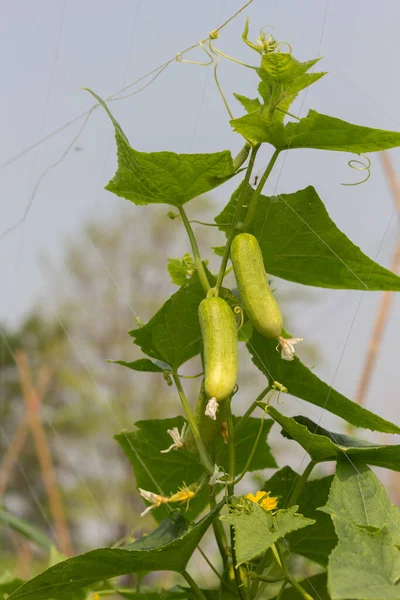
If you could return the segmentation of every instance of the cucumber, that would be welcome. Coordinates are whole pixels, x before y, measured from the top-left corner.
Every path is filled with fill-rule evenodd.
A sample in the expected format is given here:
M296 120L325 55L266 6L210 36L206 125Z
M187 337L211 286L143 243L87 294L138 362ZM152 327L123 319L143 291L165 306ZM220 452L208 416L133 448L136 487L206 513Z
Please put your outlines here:
M257 239L252 234L242 233L234 237L231 248L231 258L239 291L245 311L256 330L265 337L271 338L280 337L283 325L281 311L270 289L264 267L263 259Z
M208 400L205 390L205 382L203 380L195 408L194 415L202 440L206 448L212 445L221 429L225 416L225 403L223 403L218 411L216 420L211 419L205 415L205 410ZM190 426L186 431L184 438L184 448L191 453L198 454L198 449Z
M226 301L218 297L210 297L201 301L199 308L199 318L203 342L204 354L205 391L208 398L215 398L218 402L225 399L231 395L236 383L238 367L238 345L236 321L232 310Z

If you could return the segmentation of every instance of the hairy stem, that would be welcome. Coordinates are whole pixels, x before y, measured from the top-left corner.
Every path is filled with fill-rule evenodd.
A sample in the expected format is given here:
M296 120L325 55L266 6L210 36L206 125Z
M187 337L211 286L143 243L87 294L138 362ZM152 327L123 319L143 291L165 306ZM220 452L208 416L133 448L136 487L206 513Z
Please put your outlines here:
M251 224L255 214L260 196L264 186L272 170L279 155L280 150L276 149L271 158L264 172L252 197L246 216L245 220L241 228L244 232L248 229Z
M193 593L198 600L207 600L206 597L198 586L194 580L189 574L186 570L182 574L186 581L189 585L193 592Z
M213 520L212 526L217 545L222 559L223 565L223 570L225 574L228 570L229 566L228 555L228 543L224 529L221 521L217 518ZM209 503L211 511L216 505L215 494L214 489L210 495Z
M280 552L279 548L277 544L272 544L272 551L278 564L281 568L286 578L290 583L294 587L295 587L304 600L314 600L312 596L308 594L300 584L294 579L292 577L288 570Z
M233 420L232 416L230 400L228 400L227 403L226 417L227 419L228 441L229 465L229 471L230 481L228 484L228 496L233 495L234 491L235 480L235 458L234 435Z
M201 437L196 421L192 412L189 406L185 393L181 384L180 379L176 372L172 374L176 386L184 409L196 443L202 463L205 468L210 475L212 475L214 470L213 464L208 454Z
M246 190L250 179L256 156L256 155L260 146L252 147L249 163L247 167L245 176L242 185L240 196L237 203L230 231L225 248L215 288L215 294L218 295L225 273L230 251L232 241L235 235L242 208L246 197Z
M311 460L308 464L303 473L298 480L292 492L291 493L286 506L290 507L291 506L296 503L304 487L311 472L316 465L316 461Z
M189 220L183 207L179 205L178 209L183 223L186 229L190 242L196 266L200 281L205 292L207 293L210 288L210 285L202 262L199 249L198 244Z

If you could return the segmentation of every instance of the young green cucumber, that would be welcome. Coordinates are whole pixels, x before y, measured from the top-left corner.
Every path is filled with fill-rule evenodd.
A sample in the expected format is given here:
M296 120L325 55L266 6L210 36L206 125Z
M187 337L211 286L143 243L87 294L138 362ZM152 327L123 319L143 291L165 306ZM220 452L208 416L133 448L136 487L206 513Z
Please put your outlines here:
M238 345L236 321L232 310L226 301L219 297L210 297L201 301L199 308L199 318L203 342L204 352L205 391L208 398L213 398L218 402L230 396L236 383L238 367Z
M202 384L195 408L194 415L200 434L202 441L207 449L215 440L218 434L220 433L225 416L225 403L222 403L219 411L218 409L216 420L211 419L205 415L206 406L208 402L208 398L205 392L205 381L203 380ZM198 453L198 450L192 431L189 426L184 436L184 446L187 451L191 453Z
M282 316L278 305L270 289L264 267L261 251L257 240L252 234L242 233L234 237L231 248L231 258L239 291L242 299L245 311L256 330L261 334L271 338L280 336L282 328Z

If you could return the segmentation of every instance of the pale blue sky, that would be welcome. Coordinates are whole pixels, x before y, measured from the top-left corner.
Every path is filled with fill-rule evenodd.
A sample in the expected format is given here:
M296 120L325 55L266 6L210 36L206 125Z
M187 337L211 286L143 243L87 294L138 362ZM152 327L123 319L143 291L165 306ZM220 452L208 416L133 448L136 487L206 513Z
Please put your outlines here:
M37 0L1 0L0 5L0 52L2 64L2 93L0 97L1 163L90 107L93 99L78 87L89 86L105 98L205 36L241 6L241 0ZM255 59L240 39L245 15L249 15L251 35L254 39L262 25L273 24L275 37L291 43L294 55L302 61L321 55L320 69L331 72L295 104L294 111L303 116L310 108L364 125L400 130L399 104L400 88L398 75L400 4L395 0L380 1L257 0L223 31L217 47L248 62ZM106 213L125 203L102 189L116 169L112 126L103 112L95 111L78 143L82 152L73 152L43 180L25 222L0 242L0 276L2 284L0 299L0 318L13 325L47 289L36 259L41 251L59 259L64 237L78 232L86 219ZM240 137L231 133L226 112L207 68L174 63L146 91L111 107L134 147L143 150L170 150L178 152L201 152L231 149L234 154L240 147ZM314 184L336 224L368 255L388 267L398 233L398 223L377 155L372 155L372 177L364 186L342 187L339 182L357 181L358 174L347 167L350 154L295 150L281 159L265 192L290 192ZM319 304L297 304L294 319L297 334L326 346L326 359L319 369L320 375L350 397L354 394L380 294L316 289ZM61 156L80 126L76 124L0 171L1 200L0 211L1 232L21 219L37 179L47 167ZM398 420L398 359L399 303L396 299L367 405L388 419ZM225 60L220 67L220 79L228 98L231 91L254 95L254 74ZM221 208L227 200L233 184L216 190L215 199ZM400 172L400 149L390 152L395 165ZM231 106L238 116L242 111L232 98ZM195 202L188 210L195 215ZM200 51L190 55L202 59Z

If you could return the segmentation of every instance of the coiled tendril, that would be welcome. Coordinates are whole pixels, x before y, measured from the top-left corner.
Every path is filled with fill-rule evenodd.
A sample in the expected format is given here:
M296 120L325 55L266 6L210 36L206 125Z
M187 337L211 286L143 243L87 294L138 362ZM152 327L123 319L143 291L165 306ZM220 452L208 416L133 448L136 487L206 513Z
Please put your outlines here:
M366 162L364 162L358 159L353 159L348 162L348 166L353 169L357 171L367 171L367 175L362 181L351 183L341 183L341 185L346 186L354 186L359 185L366 182L370 178L371 174L371 161L367 155L363 154L358 155L364 158Z

